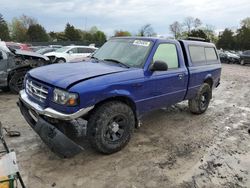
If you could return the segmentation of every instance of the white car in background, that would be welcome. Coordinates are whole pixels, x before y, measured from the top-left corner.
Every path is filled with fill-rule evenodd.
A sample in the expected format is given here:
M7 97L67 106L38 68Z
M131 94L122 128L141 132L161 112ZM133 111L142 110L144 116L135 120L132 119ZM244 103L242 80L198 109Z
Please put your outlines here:
M63 46L65 47L60 48L53 52L50 52L43 55L47 56L50 59L52 63L60 63L69 62L75 59L85 58L87 57L96 51L99 48L97 48L93 46Z

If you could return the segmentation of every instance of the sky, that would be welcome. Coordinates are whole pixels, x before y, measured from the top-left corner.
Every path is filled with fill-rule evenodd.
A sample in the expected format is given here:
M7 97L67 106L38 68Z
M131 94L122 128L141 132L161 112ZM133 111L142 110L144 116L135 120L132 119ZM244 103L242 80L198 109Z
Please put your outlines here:
M9 23L14 17L18 17L23 14L36 18L40 24L44 26L47 31L63 31L67 22L80 29L89 29L93 26L97 26L101 30L105 32L108 36L112 36L115 30L127 30L134 34L138 32L139 28L143 25L150 23L157 34L165 36L170 36L169 25L175 21L183 22L184 18L190 16L200 19L203 24L212 25L217 32L227 28L236 29L239 25L240 21L245 18L250 16L250 0L216 0L212 1L206 0L136 0L0 0L0 12Z

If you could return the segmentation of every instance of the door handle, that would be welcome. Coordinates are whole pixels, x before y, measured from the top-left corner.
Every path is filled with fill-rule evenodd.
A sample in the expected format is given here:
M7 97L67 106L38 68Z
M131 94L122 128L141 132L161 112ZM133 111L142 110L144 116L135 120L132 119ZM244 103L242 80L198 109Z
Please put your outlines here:
M179 74L178 76L181 81L183 79L185 75L183 74Z

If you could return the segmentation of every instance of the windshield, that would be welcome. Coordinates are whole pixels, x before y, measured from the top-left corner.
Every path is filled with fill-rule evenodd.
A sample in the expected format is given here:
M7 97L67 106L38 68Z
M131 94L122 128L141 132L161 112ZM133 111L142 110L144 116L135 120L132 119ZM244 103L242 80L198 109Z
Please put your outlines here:
M72 48L70 47L65 46L65 47L60 48L55 51L56 52L65 52L70 49Z
M146 40L132 39L111 39L102 46L92 57L96 58L100 60L116 60L116 61L126 65L129 67L142 67L148 54L150 49L151 49L152 43L152 42Z

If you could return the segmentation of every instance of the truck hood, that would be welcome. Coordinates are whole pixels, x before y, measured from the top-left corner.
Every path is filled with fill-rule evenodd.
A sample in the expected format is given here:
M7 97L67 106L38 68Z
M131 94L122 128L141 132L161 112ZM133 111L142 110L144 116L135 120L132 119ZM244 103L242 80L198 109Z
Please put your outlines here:
M75 84L82 81L96 77L119 72L126 71L129 69L121 67L114 65L109 65L104 63L84 62L80 62L78 63L71 63L55 64L41 67L33 69L29 71L28 75L34 78L57 87L65 89L69 89L71 87Z

